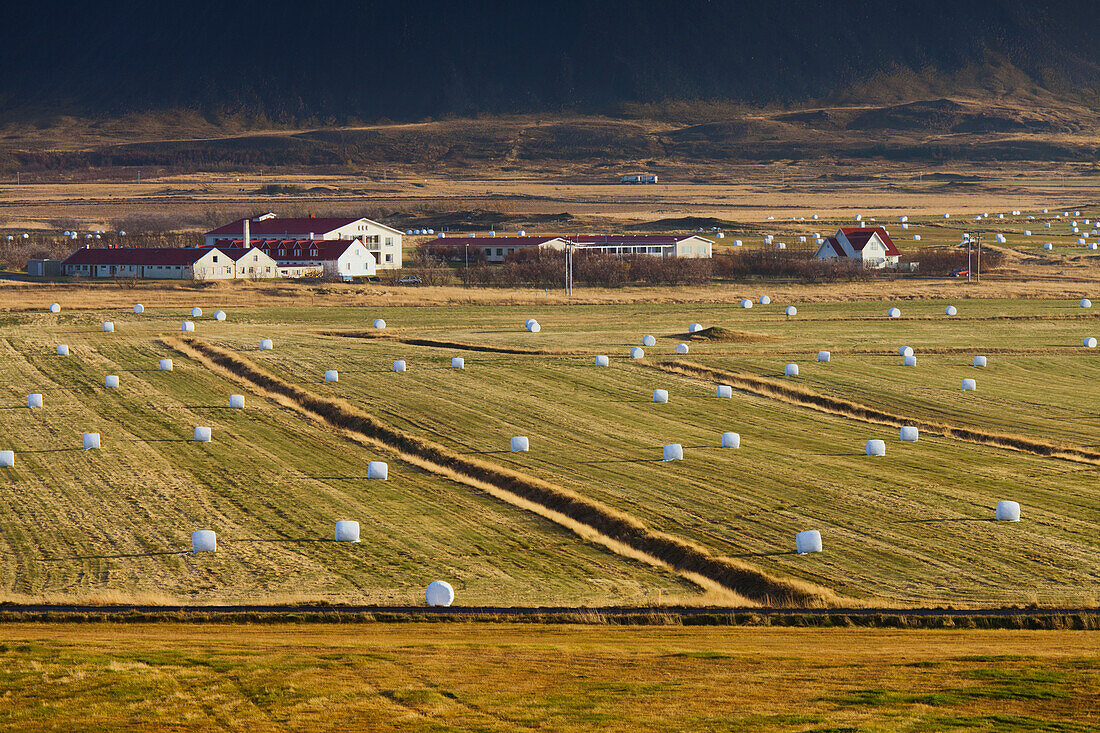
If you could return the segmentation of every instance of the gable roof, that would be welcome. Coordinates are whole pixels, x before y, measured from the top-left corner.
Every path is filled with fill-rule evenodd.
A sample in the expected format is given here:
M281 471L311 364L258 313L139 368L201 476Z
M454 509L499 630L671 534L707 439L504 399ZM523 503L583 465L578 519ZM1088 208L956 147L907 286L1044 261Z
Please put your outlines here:
M188 266L193 264L211 251L220 251L212 248L83 248L73 253L63 261L62 265L135 265L140 266L157 265Z
M842 227L841 231L856 252L861 252L872 236L877 234L884 245L886 256L899 256L900 253L883 227Z
M248 254L256 251L263 252L263 250L254 246L250 247L236 246L228 247L223 246L216 248L221 252L235 261L239 261ZM233 244L239 245L239 240ZM265 256L268 253L264 252Z
M254 244L254 248L259 249L280 263L297 262L311 262L336 260L341 256L353 245L363 245L358 239L348 240L271 239ZM284 255L278 254L280 250L284 250L288 253ZM311 250L317 250L317 255L309 254ZM303 253L299 255L292 254L297 251Z
M648 244L659 245L676 244L694 238L698 238L713 244L708 240L695 234L685 235L636 235L615 234L611 235L579 235L571 240L579 244L600 244L615 245Z
M835 237L828 237L826 240L826 245L831 246L832 250L836 253L837 257L842 258L846 257L843 247Z
M286 218L267 217L259 219L249 219L250 238L285 236L283 237L298 237L312 233L322 235L353 223L361 218L345 217L313 218L307 217ZM242 218L208 232L203 236L224 237L242 237L245 218Z

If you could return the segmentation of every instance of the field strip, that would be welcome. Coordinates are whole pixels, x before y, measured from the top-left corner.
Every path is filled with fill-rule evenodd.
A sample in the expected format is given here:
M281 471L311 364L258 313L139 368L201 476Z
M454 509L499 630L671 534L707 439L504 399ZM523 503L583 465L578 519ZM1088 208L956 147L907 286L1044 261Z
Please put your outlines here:
M786 384L769 379L705 366L685 361L672 361L652 365L653 368L680 375L705 378L750 393L794 405L865 422L896 427L913 426L926 433L989 446L1020 451L1040 456L1096 465L1100 465L1100 452L1080 447L1054 444L1022 436L996 433L903 417L844 399L826 396L804 387Z
M432 339L411 337L403 337L398 335L380 334L368 332L324 331L321 335L370 340L393 342L408 345L478 352L518 355L564 356L587 355L589 352L575 351L554 351L513 347L495 347Z
M435 443L398 431L346 402L317 396L298 386L285 382L232 352L205 343L195 338L162 337L163 344L234 380L248 383L257 393L336 428L354 441L395 452L402 460L430 472L477 489L546 518L620 555L672 570L714 594L724 596L726 601L800 606L836 604L840 600L831 590L800 581L775 578L746 563L711 555L704 549L675 536L651 530L636 518L564 488L500 466L456 454Z

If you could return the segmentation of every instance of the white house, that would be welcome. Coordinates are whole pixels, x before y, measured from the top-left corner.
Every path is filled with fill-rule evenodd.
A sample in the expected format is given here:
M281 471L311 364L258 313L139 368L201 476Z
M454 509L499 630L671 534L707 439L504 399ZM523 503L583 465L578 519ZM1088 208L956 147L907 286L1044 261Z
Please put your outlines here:
M62 262L62 273L68 276L158 279L206 280L234 279L236 275L236 260L216 248L80 248Z
M338 217L321 218L317 217L280 218L272 212L251 218L238 220L205 233L205 246L242 246L246 241L253 245L269 240L303 240L348 241L358 239L372 254L377 267L383 269L399 269L402 265L402 232L366 218Z
M436 242L437 247L442 245L451 251L453 256L460 258L462 249L468 248L470 254L480 254L484 261L492 263L502 263L507 256L524 249L546 247L563 250L567 241L559 237L543 236L520 236L494 237L454 237Z
M278 263L265 252L257 247L219 247L221 251L234 262L235 267L234 276L238 279L262 279L279 277Z
M898 266L900 253L883 227L841 227L833 237L827 237L814 256L819 259L847 259L860 261L864 267L878 269Z
M655 174L627 174L620 177L620 183L649 183L656 184L658 181L658 176Z
M660 257L703 258L712 258L713 241L695 235L579 235L571 239L577 248L609 254L622 255L632 255L643 254Z
M277 263L279 277L339 277L343 279L373 276L378 272L375 256L361 240L267 240L256 243L258 248Z

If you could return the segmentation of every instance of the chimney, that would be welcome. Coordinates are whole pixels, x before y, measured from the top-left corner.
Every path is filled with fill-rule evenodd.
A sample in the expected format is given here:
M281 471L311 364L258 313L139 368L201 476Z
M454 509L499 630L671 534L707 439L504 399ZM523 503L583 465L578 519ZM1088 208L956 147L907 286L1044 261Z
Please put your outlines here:
M314 232L310 232L309 235L309 239L310 241L314 240Z
M245 217L243 225L243 246L247 249L250 243L250 228L249 219Z

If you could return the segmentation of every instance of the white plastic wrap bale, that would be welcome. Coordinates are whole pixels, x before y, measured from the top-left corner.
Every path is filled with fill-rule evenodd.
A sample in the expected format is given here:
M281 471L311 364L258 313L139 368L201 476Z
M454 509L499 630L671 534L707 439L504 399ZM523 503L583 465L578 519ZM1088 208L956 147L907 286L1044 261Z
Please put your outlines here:
M974 356L973 365L975 367L987 367L987 356Z
M230 396L230 402L229 407L232 409L244 409L245 405L245 396L238 394L234 394Z
M136 314L142 314L144 311L144 306L139 303L133 306L133 312Z
M367 479L388 480L388 465L386 462L376 461L369 461L367 469Z
M945 314L949 316L953 316L957 315L957 309L954 305L945 307Z
M533 322L528 329L530 333L541 333L541 325L537 322Z
M704 327L699 323L690 323L688 331L690 333L695 333L701 331Z
M192 553L209 552L216 552L217 546L216 533L212 530L199 530L192 533Z
M100 433L84 433L82 436L82 440L83 450L100 449Z
M406 362L403 360L394 360L392 367L394 372L407 372L407 367Z
M1032 231L1030 230L1026 230L1023 232L1024 236L1032 236Z
M193 332L195 329L194 323L190 321L184 321L181 325L181 332Z
M109 333L114 332L114 326L113 322L102 322L102 332Z
M215 321L226 321L226 316L225 312L221 310L217 310L214 314Z
M605 355L597 355L595 358L595 367L609 367L609 357Z
M326 370L324 373L324 381L327 383L334 382L338 382L339 378L338 374L338 370Z
M193 307L191 310L191 316L196 318L202 316L203 312L200 307Z
M15 463L15 456L14 451L9 450L0 451L0 467L14 467Z
M822 552L822 542L819 530L807 530L796 534L796 553L800 555L816 552Z
M1086 246L1091 250L1096 250L1100 245L1099 245L1095 242L1091 242Z
M676 346L676 354L685 354L689 353L689 345L685 343L681 343Z
M764 295L759 298L759 304L763 305L767 305L771 303L771 299L770 296Z
M451 362L451 368L456 369L464 369L464 357L452 357Z
M913 235L913 241L921 241L921 235L917 234L915 235Z
M995 240L999 243L1006 243L1006 237L1002 234L996 234L995 236Z
M785 365L784 370L785 376L798 376L799 372L798 364L790 363Z
M1078 238L1077 240L1077 244L1081 245L1085 245L1088 241L1084 238Z
M538 322L534 317L525 320L524 325L525 329L530 330L532 325Z
M901 225L901 229L906 230L909 228L909 224L907 223L902 223Z
M444 581L434 581L427 586L425 593L425 599L428 606L435 607L448 607L452 605L455 595L453 587L448 583Z
M976 380L967 378L969 379L963 379L961 383L961 391L976 391Z
M1088 337L1083 340L1083 346L1087 348L1096 348L1097 344L1096 338L1092 337Z
M909 346L903 346L899 348L898 353L902 356L914 356L914 350Z
M654 389L652 397L652 402L657 403L667 403L669 398L668 391L663 389Z
M630 359L641 359L645 357L645 353L643 349L639 347L632 347L630 350Z
M105 388L111 389L115 389L119 388L119 377L116 375L107 375L105 378Z
M785 307L785 316L793 316L797 315L797 309L794 305Z
M717 385L717 391L716 396L720 399L732 399L732 387L729 385Z
M917 427L913 426L902 426L900 429L900 440L906 442L917 442L919 437L919 431Z
M28 408L41 408L43 405L43 398L42 394L38 393L33 393L28 395L27 402Z
M360 543L360 529L359 522L351 520L340 520L335 523L335 529L334 538L336 542L343 542Z
M515 436L510 439L510 452L524 452L529 451L529 439L525 436Z
M374 320L373 327L376 329L382 330L386 328L386 323L384 319L379 318Z
M735 432L722 432L721 447L726 448L732 448L736 449L740 447L740 435Z
M205 426L194 426L194 435L193 440L196 442L212 442L212 428Z
M663 447L663 461L683 460L684 454L682 444L668 444Z
M654 336L650 335L645 335L642 340L642 345L646 347L650 347L655 346L656 340Z
M173 361L169 358L164 359L160 359L158 369L161 371L173 371Z
M741 300L740 303L741 308L750 309L754 306L751 300L746 298Z
M900 317L901 313L900 309L895 307L888 310L888 316L891 318L896 318Z
M738 247L743 246L743 242L741 239L737 239L733 241L733 245Z
M1043 249L1046 250L1052 250L1053 248L1053 244L1049 242L1045 243L1044 242Z
M903 357L903 366L910 367L915 367L917 363L915 355L908 355Z
M1085 298L1080 301L1080 308L1091 308L1092 306L1091 300Z
M866 455L871 456L886 456L886 448L885 441L878 439L874 439L866 441Z
M260 343L260 350L273 350L273 341L270 339L262 339Z
M997 502L995 516L997 521L1005 521L1016 522L1020 521L1021 513L1019 502L1003 500Z
M831 362L831 352L829 351L822 350L818 352L817 359L818 362Z
M57 355L62 356L69 356L69 349L68 345L62 344L56 347L56 351Z
M50 312L55 314L60 312L61 307L57 302L51 304L49 307Z

